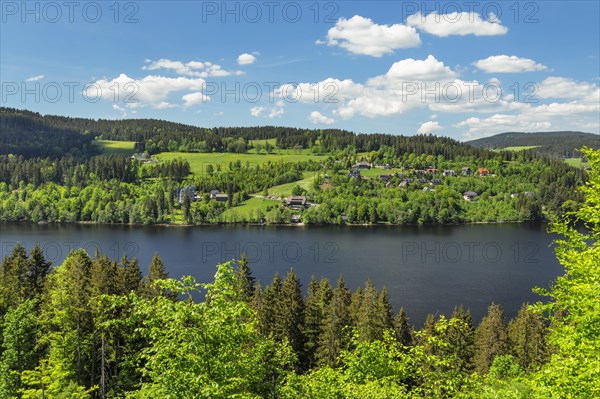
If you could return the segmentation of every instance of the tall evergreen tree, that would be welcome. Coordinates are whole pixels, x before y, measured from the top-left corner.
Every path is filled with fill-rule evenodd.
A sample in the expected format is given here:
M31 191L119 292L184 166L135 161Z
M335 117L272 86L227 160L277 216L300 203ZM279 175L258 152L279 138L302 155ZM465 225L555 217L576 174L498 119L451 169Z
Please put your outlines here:
M522 369L526 371L532 371L536 369L544 363L548 356L548 350L546 342L546 328L540 315L532 312L528 304L523 304L516 318L510 321L508 327L508 336L511 348L510 353L517 358Z
M488 312L477 328L475 334L475 344L474 365L477 372L481 374L486 374L493 361L496 356L508 353L508 343L507 328L505 323L503 310L500 305L492 303L488 308Z
M138 262L135 258L130 261L125 255L121 260L119 264L119 274L121 285L120 283L121 292L125 294L132 292L132 291L137 292L141 289L142 285L143 276Z
M332 295L331 285L328 279L324 278L318 283L314 275L310 279L306 303L304 329L305 341L304 351L305 355L305 368L308 369L312 368L316 360L316 352L318 348L320 335L322 334L325 317Z
M462 306L454 308L446 334L445 340L449 345L450 354L455 356L459 363L460 370L469 371L472 369L474 351L475 333L475 329L469 309L465 310Z
M303 332L304 326L304 310L305 306L302 294L301 282L292 268L285 277L282 283L275 310L275 314L274 337L281 339L287 339L299 359L302 357L305 340Z
M409 322L409 320L403 308L401 308L397 315L394 318L394 329L396 337L399 343L407 347L413 345L413 329Z
M158 280L164 280L168 278L169 274L166 270L165 266L162 260L159 255L155 253L152 258L151 262L149 266L149 272L145 281L145 286L146 292L149 297L167 296L175 300L176 296L173 294L167 293L165 289L156 287L155 288L154 283Z
M250 303L254 293L255 279L252 275L251 268L250 270L248 259L245 254L242 254L238 263L238 270L236 271L237 285L236 287L239 292L240 298L248 303Z
M375 288L370 278L366 283L363 292L362 299L356 319L357 321L357 331L360 339L370 342L376 340L381 340L383 337L383 331L381 305L380 306L379 294Z
M25 300L28 295L29 281L28 275L29 265L28 256L24 246L17 242L9 256L4 257L0 265L0 315L5 313L12 307L17 306Z
M351 293L347 288L344 281L343 276L340 275L336 287L333 291L332 299L328 307L323 327L323 331L319 340L319 347L317 353L317 363L320 365L328 365L332 367L337 366L338 357L342 350L348 346L350 340L347 332L344 328L350 324L349 306L351 299Z
M46 260L41 249L37 243L30 253L30 257L28 261L29 265L28 272L30 292L28 296L32 298L39 296L42 292L46 279L51 267L51 262Z

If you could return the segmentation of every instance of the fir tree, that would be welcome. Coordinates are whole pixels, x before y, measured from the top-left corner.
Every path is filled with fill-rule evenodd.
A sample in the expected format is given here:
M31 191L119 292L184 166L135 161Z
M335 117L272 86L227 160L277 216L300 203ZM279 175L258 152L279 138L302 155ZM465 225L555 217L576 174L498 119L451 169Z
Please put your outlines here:
M532 312L528 304L523 304L516 318L510 321L508 328L508 336L511 347L511 354L517 359L522 369L526 371L532 371L536 369L546 361L548 355L548 351L546 343L545 325L540 315Z
M30 253L28 273L30 290L29 297L33 298L39 296L42 292L46 279L51 267L51 262L46 260L40 247L36 244Z
M300 358L303 351L305 340L303 332L304 316L304 300L302 294L301 283L292 268L287 274L283 280L275 309L275 314L274 337L281 339L287 339L296 355Z
M337 286L333 291L332 299L328 307L323 328L323 331L319 340L319 346L317 354L317 363L320 365L328 365L332 367L337 366L338 357L342 350L348 346L349 340L348 334L345 328L350 322L349 307L351 299L351 294L345 284L343 277L341 275L337 282Z
M308 295L306 300L305 319L304 327L305 343L304 349L305 357L305 368L308 369L312 368L315 362L316 353L319 343L319 338L323 330L323 325L327 309L331 300L332 294L331 285L328 279L322 278L319 284L313 274L308 287Z
M406 347L413 345L413 327L409 324L409 320L403 308L401 308L397 315L394 318L394 329L396 337L399 343Z
M450 354L455 356L459 363L459 367L466 372L472 370L472 364L474 352L475 330L470 312L461 306L454 308L446 335L445 339L449 346Z
M255 279L252 275L252 273L248 265L248 259L243 253L238 263L239 268L236 272L237 284L237 288L241 299L248 303L250 303L254 293Z
M492 303L488 309L488 314L482 320L476 330L475 337L475 346L474 365L477 372L481 374L486 374L493 361L496 356L506 354L508 350L508 344L507 330L504 318L503 308L499 305Z

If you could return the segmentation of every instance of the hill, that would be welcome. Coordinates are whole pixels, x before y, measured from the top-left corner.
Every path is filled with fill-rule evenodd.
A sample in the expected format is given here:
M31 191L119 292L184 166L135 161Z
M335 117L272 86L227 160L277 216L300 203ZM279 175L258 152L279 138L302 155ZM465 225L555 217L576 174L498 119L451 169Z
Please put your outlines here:
M525 150L534 152L541 155L562 158L576 158L582 155L575 149L585 146L596 149L600 148L600 136L595 134L572 131L556 131L554 132L524 133L525 132L511 132L503 133L480 139L469 141L467 143L477 148L484 149L490 149Z

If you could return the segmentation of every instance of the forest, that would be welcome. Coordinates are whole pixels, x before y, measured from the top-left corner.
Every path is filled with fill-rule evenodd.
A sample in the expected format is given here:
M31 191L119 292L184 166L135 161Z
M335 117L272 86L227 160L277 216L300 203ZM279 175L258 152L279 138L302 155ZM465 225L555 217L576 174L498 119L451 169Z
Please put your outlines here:
M575 209L582 203L582 196L576 189L587 181L587 170L570 166L559 160L532 152L491 151L476 148L449 138L428 135L404 136L377 134L359 134L338 130L307 130L278 127L217 128L208 129L155 120L98 120L41 115L29 111L0 108L0 145L0 221L23 222L85 222L139 224L182 224L237 223L280 224L297 220L304 224L411 224L519 221L545 222ZM137 151L144 151L140 159L131 159L127 156L102 152L96 142L101 139L134 141ZM313 206L293 212L282 203L283 198L271 195L290 183L296 183L289 194L303 195ZM214 154L206 168L196 169L190 164L190 156L199 153ZM365 162L374 168L357 179L352 177L352 168L359 162ZM489 170L489 177L460 174L462 168ZM227 194L227 202L213 201L208 194L214 190ZM223 164L217 161L225 153L234 153L238 160ZM185 187L192 187L197 195L179 198L178 193ZM421 181L403 188L401 175ZM464 201L463 196L469 190L478 194L477 201ZM178 158L163 160L159 156L177 151ZM426 168L437 172L424 176L416 175ZM259 162L241 161L251 153ZM457 175L441 176L444 170L457 171ZM284 160L293 155L294 161Z
M482 320L473 320L468 310L458 306L451 315L430 315L423 326L412 325L404 309L392 310L386 289L377 290L369 280L353 293L348 290L341 275L337 282L312 277L305 292L293 269L263 286L252 277L251 266L244 257L236 261L218 265L213 282L199 283L192 277L171 280L160 257L156 253L145 275L136 259L110 259L101 253L89 254L81 249L73 251L61 265L50 265L37 245L28 252L19 244L0 263L0 398L89 398L324 398L393 398L397 399L444 398L594 399L600 396L600 229L600 150L582 149L592 165L588 181L578 189L584 198L580 206L552 222L551 231L562 235L555 243L555 252L566 272L549 287L534 288L546 301L523 305L516 318L506 321L501 305L492 303Z
M475 147L485 149L501 149L509 147L534 147L526 150L528 151L560 159L567 158L581 157L581 153L577 149L584 147L584 146L597 149L600 145L600 138L597 134L569 131L557 131L555 132L523 133L519 132L513 132L498 134L490 137L469 141L468 143Z

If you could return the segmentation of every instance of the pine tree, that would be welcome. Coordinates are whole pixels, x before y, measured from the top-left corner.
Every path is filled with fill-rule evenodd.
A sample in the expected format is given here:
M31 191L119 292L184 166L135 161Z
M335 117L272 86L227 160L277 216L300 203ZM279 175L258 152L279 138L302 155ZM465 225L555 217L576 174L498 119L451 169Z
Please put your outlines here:
M29 269L28 274L30 291L28 296L32 298L39 296L42 292L46 279L51 267L51 262L46 260L40 247L36 244L30 253L30 257L28 261L29 265Z
M445 339L449 346L450 354L456 357L459 363L459 367L465 371L471 371L474 352L475 330L470 312L461 306L454 308L446 335Z
M487 373L493 361L496 356L506 354L508 350L508 343L507 328L504 319L504 314L502 306L492 303L488 309L488 314L482 320L476 330L475 337L475 346L474 365L477 372L483 375Z
M381 317L381 308L379 299L379 295L370 278L365 285L358 314L356 318L357 322L357 330L359 338L369 342L383 339L383 329Z
M546 329L543 321L540 315L531 311L528 304L523 304L516 318L510 321L508 328L508 336L511 347L511 354L517 358L522 369L526 371L532 371L536 369L546 361L548 354L548 349L546 343Z
M393 310L389 300L389 293L386 287L384 287L381 292L379 296L379 314L381 326L383 330L393 329L394 324L393 319Z
M168 292L164 289L154 286L154 283L159 280L164 280L170 277L168 271L167 273L163 262L159 255L155 253L152 258L151 262L149 266L149 272L147 277L145 281L145 287L146 295L151 298L159 296L166 296L173 299L176 299L176 295Z
M281 285L280 293L276 302L275 314L274 337L280 339L287 339L296 355L300 358L303 352L305 340L303 332L304 324L304 300L302 294L301 283L292 268L285 277Z
M257 328L261 335L266 337L269 335L269 331L270 327L267 313L265 309L264 297L264 293L260 281L255 284L254 293L252 298L251 305L252 309L256 312Z
M413 345L413 327L409 324L409 320L403 308L401 308L397 315L394 318L394 328L396 337L399 343L407 347Z
M131 292L136 292L140 291L143 277L138 261L135 258L131 261L128 260L127 256L124 256L121 260L119 264L119 268L120 288L122 293L127 294Z
M25 300L28 295L29 281L27 274L29 267L28 255L24 247L18 242L13 249L10 255L5 257L0 265L0 315L5 313L12 307L17 306Z
M331 300L332 295L331 285L328 279L322 278L319 284L313 274L308 287L308 295L306 301L304 333L306 339L304 348L305 358L305 369L309 369L313 367L319 343L319 338L323 330L323 325L327 309Z
M349 307L351 299L351 294L345 284L343 277L341 275L337 282L337 286L333 291L332 299L328 307L323 328L323 331L319 340L319 347L317 353L317 363L320 365L328 365L332 367L336 366L338 361L338 357L341 351L348 346L350 340L347 332L345 328L350 322Z
M258 313L260 329L264 336L269 337L273 335L276 329L275 325L276 321L276 313L279 305L278 301L280 297L282 282L279 273L276 273L270 285L267 285L264 290L258 293L255 293L253 303L257 302L260 297L260 308L256 309Z
M248 265L248 259L243 253L238 263L239 268L236 272L236 277L238 281L237 287L241 299L248 303L250 303L254 293L255 279L252 275L252 273Z
M363 289L359 286L354 293L351 294L351 298L350 303L348 310L350 321L350 325L354 327L358 327L360 316L360 310L363 300Z

